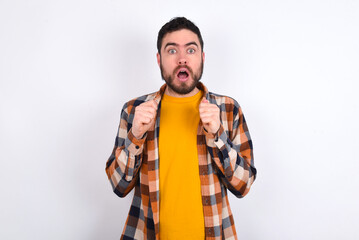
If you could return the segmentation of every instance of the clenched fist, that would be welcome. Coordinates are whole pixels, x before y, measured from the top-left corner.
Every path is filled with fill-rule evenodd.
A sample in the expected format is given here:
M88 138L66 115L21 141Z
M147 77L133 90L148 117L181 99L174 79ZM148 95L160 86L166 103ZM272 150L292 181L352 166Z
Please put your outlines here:
M220 125L220 110L217 105L209 103L209 101L205 99L203 99L200 104L199 106L199 110L200 118L207 132L214 134L216 134L219 129Z
M158 104L155 100L151 100L141 104L135 108L135 112L133 121L132 130L132 134L138 139L142 138L143 136L154 123L157 113Z

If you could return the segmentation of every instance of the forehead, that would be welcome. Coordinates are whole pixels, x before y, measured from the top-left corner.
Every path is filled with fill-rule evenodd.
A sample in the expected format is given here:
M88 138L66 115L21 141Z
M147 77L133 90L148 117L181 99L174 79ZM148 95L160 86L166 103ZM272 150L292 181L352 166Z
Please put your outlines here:
M162 42L162 48L169 42L178 44L179 45L184 45L190 42L195 42L199 45L198 46L200 45L198 37L195 33L187 29L183 29L175 31L166 34L163 39Z

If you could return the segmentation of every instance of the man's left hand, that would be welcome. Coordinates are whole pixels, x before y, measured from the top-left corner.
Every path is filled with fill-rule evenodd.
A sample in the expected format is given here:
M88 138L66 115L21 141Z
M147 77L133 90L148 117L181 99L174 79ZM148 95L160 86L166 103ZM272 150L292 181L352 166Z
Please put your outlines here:
M199 106L199 110L200 118L203 124L206 131L213 134L216 134L219 129L220 125L220 110L217 105L209 103L209 101L205 99L203 99L200 104Z

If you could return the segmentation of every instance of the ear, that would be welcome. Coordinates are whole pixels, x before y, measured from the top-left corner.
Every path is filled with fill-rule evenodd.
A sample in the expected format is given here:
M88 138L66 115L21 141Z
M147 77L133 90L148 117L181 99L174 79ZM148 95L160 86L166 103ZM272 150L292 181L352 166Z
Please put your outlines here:
M156 55L157 57L157 61L159 67L161 62L161 57L159 53L157 53Z
M206 53L202 52L202 56L203 64L205 61L205 54Z

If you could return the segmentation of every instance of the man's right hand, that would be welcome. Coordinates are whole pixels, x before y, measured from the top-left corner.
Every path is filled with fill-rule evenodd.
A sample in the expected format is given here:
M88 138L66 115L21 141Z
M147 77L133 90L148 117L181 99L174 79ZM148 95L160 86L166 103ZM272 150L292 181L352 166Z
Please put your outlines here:
M135 109L135 113L133 121L132 130L132 134L138 139L142 138L143 136L149 129L154 123L157 113L158 104L155 100L151 100L138 105Z

